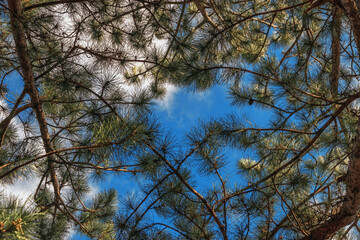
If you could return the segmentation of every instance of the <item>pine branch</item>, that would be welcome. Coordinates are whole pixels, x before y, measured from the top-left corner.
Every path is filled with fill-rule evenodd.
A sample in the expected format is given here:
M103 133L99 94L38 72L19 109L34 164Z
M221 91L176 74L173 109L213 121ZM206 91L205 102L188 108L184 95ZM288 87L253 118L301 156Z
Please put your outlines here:
M93 149L105 147L113 145L119 145L127 141L130 137L134 135L136 131L136 129L123 139L118 141L108 142L100 144L91 145L87 146L80 146L67 148L59 149L48 152L47 153L34 158L24 163L19 165L8 171L0 176L0 180L1 179L7 176L21 168L39 160L43 158L49 157L52 158L52 155L64 152L73 151ZM11 165L16 163L17 162L12 162L5 165L7 166Z
M179 170L174 167L168 160L151 145L149 143L145 143L154 153L160 157L171 170L178 178L195 196L199 198L199 199L204 205L214 219L220 230L224 239L224 240L228 240L227 234L225 228L223 224L218 217L215 211L210 205L206 199L189 184L179 172Z
M24 7L23 11L27 11L33 9L45 7L54 6L64 4L73 3L90 2L93 0L59 0L57 1L52 1L39 3Z
M291 209L289 211L281 221L277 224L276 225L270 233L269 235L269 239L273 239L273 238L281 228L282 228L286 221L290 216L291 213L292 215L292 211L296 211L305 204L312 198L317 194L320 193L331 186L331 185L337 181L338 180L335 180L323 186L319 186L313 193L309 194L306 198Z
M214 39L219 35L232 28L248 20L258 16L265 15L282 12L283 11L294 9L298 7L302 6L309 3L313 1L314 0L307 0L307 1L297 4L282 8L268 11L257 13L251 15L243 18L231 24L225 28L218 32L212 36L209 42Z
M253 188L277 175L277 174L295 163L305 154L311 149L313 145L327 128L328 128L331 123L335 121L338 116L342 113L344 109L354 101L360 97L360 93L359 93L357 94L356 94L351 97L339 107L336 111L317 132L316 134L301 151L297 154L290 160L286 163L276 169L270 174L254 183L244 188L217 201L214 205L213 210L220 203L224 201L239 195L243 194L243 192L249 189Z
M204 19L205 20L211 24L215 29L220 30L220 27L211 19L206 10L204 4L204 0L194 0L193 2L195 3L200 12Z

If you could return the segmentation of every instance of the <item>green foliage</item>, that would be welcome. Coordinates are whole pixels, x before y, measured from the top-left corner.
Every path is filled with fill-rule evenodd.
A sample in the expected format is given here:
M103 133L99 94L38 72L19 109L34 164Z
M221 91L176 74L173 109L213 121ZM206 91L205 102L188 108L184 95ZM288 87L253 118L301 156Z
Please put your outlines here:
M37 221L41 221L45 214L37 213L31 210L31 208L26 206L27 203L24 204L20 203L18 199L11 198L9 199L5 199L4 196L1 196L2 199L0 209L0 238L5 239L28 239L28 237L35 237L36 235L33 229L36 227Z
M113 229L114 225L111 218L113 217L116 212L117 208L117 202L116 191L110 190L99 194L94 198L92 203L87 207L91 211L87 212L82 212L79 218L82 223L87 230L87 234L90 236L99 236L100 239L113 239L115 234ZM94 212L97 214L92 214L89 212Z

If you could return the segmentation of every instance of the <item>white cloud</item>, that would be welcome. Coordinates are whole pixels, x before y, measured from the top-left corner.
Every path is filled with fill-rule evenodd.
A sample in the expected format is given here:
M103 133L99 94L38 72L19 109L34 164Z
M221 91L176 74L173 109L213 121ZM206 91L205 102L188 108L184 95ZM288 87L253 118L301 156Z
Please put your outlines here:
M211 103L212 102L212 98L211 98L213 94L211 90L206 90L208 91L199 92L192 94L191 93L191 97L195 99L196 101L201 102Z
M7 185L3 186L0 187L0 191L2 191L5 195L6 196L12 196L17 197L20 201L24 203L35 191L37 187L39 182L39 178L32 178L30 179L20 179L15 182L12 184Z
M166 110L168 113L169 114L171 113L175 97L175 94L178 92L179 88L175 87L176 86L170 84L166 84L165 86L166 90L166 94L163 98L156 101L156 103L160 106L161 110Z

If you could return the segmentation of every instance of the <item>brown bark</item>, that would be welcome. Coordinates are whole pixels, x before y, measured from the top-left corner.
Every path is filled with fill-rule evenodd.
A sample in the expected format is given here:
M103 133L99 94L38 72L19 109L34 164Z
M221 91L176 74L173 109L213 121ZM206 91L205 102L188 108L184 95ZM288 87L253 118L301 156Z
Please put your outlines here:
M50 137L47 127L47 123L40 99L39 94L35 82L34 75L27 47L24 25L21 19L21 12L20 2L17 0L8 0L8 6L10 10L10 14L11 28L15 43L16 47L16 51L18 56L21 68L23 75L23 80L25 84L25 91L30 95L31 103L33 109L36 115L37 120L40 129L41 135L46 153L52 152ZM48 157L48 165L50 172L52 185L53 185L55 197L55 201L57 205L60 203L60 189L56 174L54 161L52 157Z
M342 20L341 22L342 11L339 7L335 6L333 8L333 18L332 39L332 65L331 80L330 84L331 90L333 96L336 97L338 93L338 87L340 68L340 62L341 48L340 44L341 38L341 26Z
M349 18L352 29L352 30L356 44L359 53L360 45L360 14L357 6L355 1L353 0L341 0L342 5L344 6L345 12L348 17Z

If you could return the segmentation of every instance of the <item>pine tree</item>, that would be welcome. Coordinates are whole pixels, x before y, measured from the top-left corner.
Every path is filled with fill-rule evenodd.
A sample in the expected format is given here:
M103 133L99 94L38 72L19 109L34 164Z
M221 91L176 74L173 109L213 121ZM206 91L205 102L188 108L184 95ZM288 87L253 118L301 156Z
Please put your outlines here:
M20 178L35 176L40 183L28 203L20 203L13 199L5 199L1 206L0 233L2 238L61 239L74 227L89 237L103 239L329 239L357 238L360 233L358 224L360 184L360 124L357 100L360 96L357 81L359 73L360 23L359 3L353 0L321 1L232 1L224 0L162 1L72 0L39 2L10 0L1 4L1 48L0 67L2 75L1 90L3 118L0 123L0 181L5 186ZM269 113L271 120L265 126L258 126L245 117L233 114L199 123L180 138L164 130L152 112L151 103L165 95L167 83L196 92L221 84L227 87L234 106L260 108ZM123 196L112 190L103 191L91 200L86 200L90 179L102 179L107 173L134 176L142 194ZM236 162L229 161L228 152L237 152L245 156ZM16 77L20 79L17 87L7 87ZM135 86L133 93L123 89L129 85ZM161 40L167 43L163 48L156 43Z

